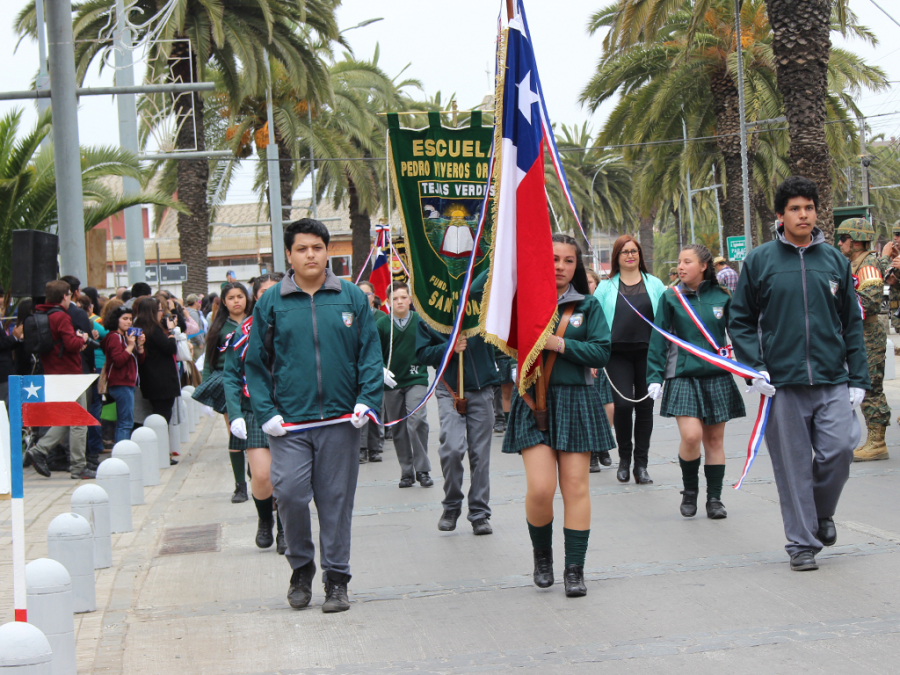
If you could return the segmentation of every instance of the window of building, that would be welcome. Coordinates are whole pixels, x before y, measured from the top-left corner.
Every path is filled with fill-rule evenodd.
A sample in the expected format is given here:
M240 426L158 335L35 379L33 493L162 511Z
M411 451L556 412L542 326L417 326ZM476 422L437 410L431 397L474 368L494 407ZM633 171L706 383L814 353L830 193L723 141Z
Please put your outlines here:
M343 255L341 256L329 256L329 264L330 268L335 275L343 277L345 276L349 277L351 275L352 265L352 255Z

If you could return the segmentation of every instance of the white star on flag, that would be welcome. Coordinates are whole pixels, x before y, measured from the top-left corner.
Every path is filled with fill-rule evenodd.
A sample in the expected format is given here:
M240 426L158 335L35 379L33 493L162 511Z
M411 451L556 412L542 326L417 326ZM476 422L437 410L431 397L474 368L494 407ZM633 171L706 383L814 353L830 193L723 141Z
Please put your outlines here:
M521 114L525 117L529 124L532 124L531 106L535 103L541 100L539 94L531 90L531 71L528 71L523 79L517 86L519 91L518 98L518 107Z
M24 387L24 390L28 392L28 398L34 397L38 397L38 390L43 388L32 383L29 387Z

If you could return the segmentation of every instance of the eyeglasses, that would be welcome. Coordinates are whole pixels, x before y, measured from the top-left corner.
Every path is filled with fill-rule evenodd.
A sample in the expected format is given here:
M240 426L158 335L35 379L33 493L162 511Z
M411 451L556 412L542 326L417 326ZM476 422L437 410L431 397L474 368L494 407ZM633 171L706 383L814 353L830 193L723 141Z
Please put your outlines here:
M636 249L631 249L627 250L622 250L619 255L639 255L639 251Z
M839 238L839 243L844 243L853 238L848 234L842 234Z
M372 292L364 292L366 296L370 296L368 297L374 296L374 293Z

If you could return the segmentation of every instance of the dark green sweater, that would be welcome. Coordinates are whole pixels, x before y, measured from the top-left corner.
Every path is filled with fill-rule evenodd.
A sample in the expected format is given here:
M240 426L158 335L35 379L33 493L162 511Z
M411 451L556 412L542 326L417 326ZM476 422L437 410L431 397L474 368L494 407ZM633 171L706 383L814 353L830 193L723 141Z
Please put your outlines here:
M558 354L550 376L549 385L586 386L594 386L594 379L590 372L591 368L604 368L609 358L611 346L611 334L599 302L594 296L583 296L570 287L566 293L559 298L559 313L561 318L565 304L572 301L576 303L563 337L566 352ZM551 352L545 350L543 354L545 363ZM555 333L558 322L551 327Z
M376 327L381 341L383 362L386 368L392 372L397 383L396 388L404 388L416 385L428 386L428 378L427 367L419 362L416 358L416 337L419 315L415 312L410 311L409 320L402 329L395 323L393 329L393 347L391 351L391 316L384 314L376 320ZM385 389L391 389L386 384ZM390 354L390 363L387 362Z
M228 316L225 321L221 329L217 340L216 351L211 353L212 358L205 358L202 374L204 380L208 378L213 371L223 371L225 364L225 353L218 350L224 347L232 333L240 326Z

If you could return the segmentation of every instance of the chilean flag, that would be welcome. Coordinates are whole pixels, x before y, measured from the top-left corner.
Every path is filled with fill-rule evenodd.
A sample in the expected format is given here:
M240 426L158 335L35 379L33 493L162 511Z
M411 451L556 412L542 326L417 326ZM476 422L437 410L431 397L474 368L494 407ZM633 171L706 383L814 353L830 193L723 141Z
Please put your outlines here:
M551 229L544 177L544 150L549 151L561 185L577 222L578 218L559 156L541 88L531 37L522 3L518 2L515 16L509 20L506 42L505 63L499 63L499 76L502 80L502 95L497 98L495 117L500 126L496 133L501 145L493 149L499 172L495 172L496 200L495 238L489 279L482 308L482 320L487 340L518 359L519 391L523 392L537 379L540 354L557 314L557 301Z
M376 253L373 260L373 265L369 280L373 287L375 293L381 300L383 304L386 300L386 292L391 282L391 270L390 261L388 253L390 251L389 230L389 226L376 226L376 240L375 245Z
M22 422L24 426L33 427L78 426L99 426L100 422L91 415L76 400L98 376L96 375L46 375L21 377Z

